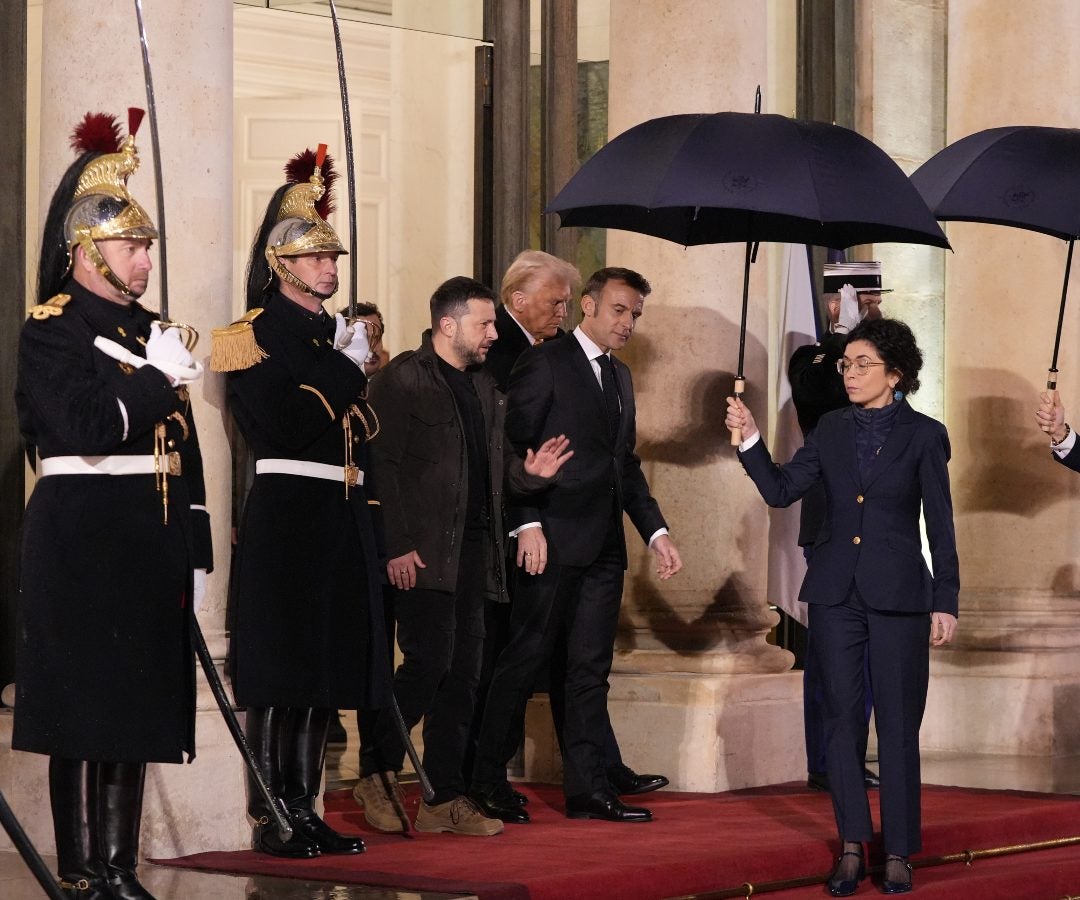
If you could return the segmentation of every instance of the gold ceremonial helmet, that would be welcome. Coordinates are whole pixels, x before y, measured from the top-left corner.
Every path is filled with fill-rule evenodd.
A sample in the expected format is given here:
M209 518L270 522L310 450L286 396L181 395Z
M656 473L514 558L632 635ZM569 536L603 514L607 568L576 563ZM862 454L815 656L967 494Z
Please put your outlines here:
M81 246L88 257L107 280L124 294L131 294L130 288L110 268L96 246L96 241L116 239L153 240L159 235L149 216L127 190L127 179L138 169L139 159L134 138L138 123L133 111L129 133L115 152L107 152L91 160L80 175L71 206L64 221L64 235L68 248L68 267L70 271L76 245ZM136 118L141 121L140 109Z
M277 221L268 235L265 255L272 272L282 280L307 293L325 299L327 295L320 294L282 265L281 259L325 252L347 253L336 233L320 213L318 205L327 192L322 170L326 157L327 146L319 143L317 152L312 155L310 150L296 158L287 169L291 180L295 177L298 182L284 192L277 215ZM315 166L306 181L300 181L295 172L313 161Z

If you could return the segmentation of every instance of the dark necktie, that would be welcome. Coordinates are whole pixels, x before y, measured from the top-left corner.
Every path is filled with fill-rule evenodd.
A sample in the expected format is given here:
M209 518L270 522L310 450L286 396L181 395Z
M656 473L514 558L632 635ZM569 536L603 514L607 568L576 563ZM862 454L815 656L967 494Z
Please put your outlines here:
M607 416L610 436L613 444L617 438L620 416L620 406L613 365L610 358L607 354L603 354L595 359L599 365L601 376L601 385L604 397L604 405Z

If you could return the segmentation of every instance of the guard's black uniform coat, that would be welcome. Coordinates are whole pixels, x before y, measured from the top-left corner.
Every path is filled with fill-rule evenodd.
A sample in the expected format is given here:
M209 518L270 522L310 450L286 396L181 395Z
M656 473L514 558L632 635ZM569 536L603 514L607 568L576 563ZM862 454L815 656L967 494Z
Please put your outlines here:
M389 674L378 565L366 490L359 485L346 492L343 482L295 475L257 474L244 510L233 572L234 624L232 642L234 685L239 704L253 707L352 708L385 706L389 697ZM363 411L373 428L375 423L362 398L368 382L362 370L332 346L334 319L313 314L276 292L253 323L256 339L269 358L228 376L229 406L256 459L291 459L341 466L346 462L343 419L354 404ZM360 464L365 436L362 419L350 414L354 459Z
M174 389L157 369L124 367L93 346L95 336L108 337L141 356L155 316L135 303L124 306L96 296L71 280L63 289L71 298L54 317L28 319L20 338L16 397L21 427L31 459L61 456L152 455L155 423L166 421L168 439L181 457L183 475L168 478L168 524L154 475L51 475L38 480L27 508L23 532L16 673L17 693L13 747L66 758L113 762L180 762L184 753L194 756L194 660L189 638L191 571L213 566L199 445L186 389ZM126 436L119 398L128 417Z

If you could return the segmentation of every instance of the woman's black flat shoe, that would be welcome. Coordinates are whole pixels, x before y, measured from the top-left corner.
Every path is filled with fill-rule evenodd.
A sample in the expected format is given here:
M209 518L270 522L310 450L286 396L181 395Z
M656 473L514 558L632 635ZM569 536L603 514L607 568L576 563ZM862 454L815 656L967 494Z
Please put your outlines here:
M887 877L882 881L882 892L886 894L896 894L912 892L912 867L907 858L889 854L886 859L886 875L889 874L890 863L900 863L907 876L905 880L894 880ZM893 869L897 868L894 864Z
M865 862L862 852L850 851L842 852L832 873L825 884L830 895L838 897L851 896L857 891L859 882L865 877ZM854 873L847 871L848 867L844 866L844 857L855 857L859 860L857 869Z

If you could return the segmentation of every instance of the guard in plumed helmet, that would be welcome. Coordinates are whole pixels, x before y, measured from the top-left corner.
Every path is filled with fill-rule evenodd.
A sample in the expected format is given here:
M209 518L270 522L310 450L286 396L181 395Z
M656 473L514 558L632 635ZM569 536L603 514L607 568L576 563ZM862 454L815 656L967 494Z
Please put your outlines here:
M132 110L126 139L114 117L89 113L76 129L71 143L79 156L63 176L49 207L42 242L37 299L20 336L16 396L20 425L37 480L23 520L13 748L49 755L49 784L60 879L71 897L149 899L136 874L145 763L189 761L194 755L194 664L188 629L212 560L201 459L187 388L201 373L175 328L165 328L137 301L148 286L155 227L126 186L139 161L133 138L143 111Z
M363 467L364 444L377 436L378 422L365 401L367 381L363 366L369 352L368 333L364 326L327 313L322 304L337 291L337 259L345 250L326 219L331 209L332 166L323 146L303 152L286 165L287 182L274 193L252 247L247 274L247 314L237 322L214 332L211 366L227 373L230 410L255 459L255 474L240 526L231 587L234 613L231 656L236 699L247 711L246 735L272 794L285 805L295 833L289 841L280 840L256 786L249 785L248 812L254 824L253 848L272 855L299 858L363 852L363 841L333 832L314 811L321 781L326 734L331 715L339 708L380 707L389 702L389 673L381 595L381 568L377 561L369 497L370 477Z

